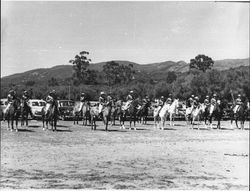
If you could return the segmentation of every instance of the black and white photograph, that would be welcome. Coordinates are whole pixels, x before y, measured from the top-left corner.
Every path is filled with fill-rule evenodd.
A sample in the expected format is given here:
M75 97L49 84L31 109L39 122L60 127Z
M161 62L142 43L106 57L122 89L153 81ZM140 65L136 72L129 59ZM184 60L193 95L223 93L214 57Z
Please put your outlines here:
M1 122L0 151L0 190L7 190L48 190L74 189L89 190L249 190L250 70L249 53L250 1L19 1L3 0L1 5L1 99L0 118Z

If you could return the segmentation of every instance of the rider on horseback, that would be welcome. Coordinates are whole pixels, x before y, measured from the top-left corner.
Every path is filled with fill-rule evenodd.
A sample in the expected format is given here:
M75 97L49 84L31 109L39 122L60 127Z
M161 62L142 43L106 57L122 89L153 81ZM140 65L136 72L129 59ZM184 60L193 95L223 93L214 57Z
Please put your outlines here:
M199 98L200 97L196 96L193 102L194 108L197 108L198 107L200 103L199 102Z
M47 113L47 112L50 107L50 106L54 105L56 108L56 110L58 110L57 99L56 91L54 90L52 90L46 98L46 102L47 102L45 109L45 113Z
M23 103L27 104L28 109L28 113L30 113L30 115L33 119L34 116L31 110L31 108L29 104L28 105L29 98L30 100L30 97L27 91L25 90L23 93L22 98L21 99L25 102Z
M240 105L242 105L243 101L242 103L241 95L239 94L236 100L236 103L233 109L234 113L237 113L238 110Z
M212 96L210 103L211 101L211 104L215 106L217 101L217 95L215 94L213 94L213 98Z
M6 113L13 102L16 98L16 92L14 90L10 90L8 95L7 96L7 101L8 103L4 112L5 113Z
M195 98L194 95L190 95L192 96L187 100L187 107L192 107L193 106L194 98Z
M131 90L129 94L126 98L127 101L124 107L124 110L127 110L132 102L133 102L134 98L133 93L135 93Z
M209 100L209 96L207 95L204 101L204 105L207 107L208 107L210 103Z
M173 100L172 99L172 94L169 94L169 96L166 101L167 104L171 105Z
M87 98L85 93L82 92L80 96L80 106L79 111L82 111L83 105L87 102ZM89 104L88 102L87 104Z
M99 115L101 115L103 108L103 107L106 102L105 93L103 92L100 93L99 102L99 107L98 112L99 110Z

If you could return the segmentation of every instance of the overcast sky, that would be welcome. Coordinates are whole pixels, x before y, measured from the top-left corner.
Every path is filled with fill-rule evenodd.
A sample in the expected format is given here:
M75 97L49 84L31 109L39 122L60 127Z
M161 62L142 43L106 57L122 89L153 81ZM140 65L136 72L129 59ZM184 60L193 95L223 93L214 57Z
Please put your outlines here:
M216 60L230 58L245 58L249 57L249 3L197 2L44 2L3 2L1 6L1 75L4 76L29 70L39 68L45 68L68 63L76 54L83 50L89 51L93 63L112 60L127 60L143 64L170 60L175 61L183 60L188 62L198 54L205 54Z

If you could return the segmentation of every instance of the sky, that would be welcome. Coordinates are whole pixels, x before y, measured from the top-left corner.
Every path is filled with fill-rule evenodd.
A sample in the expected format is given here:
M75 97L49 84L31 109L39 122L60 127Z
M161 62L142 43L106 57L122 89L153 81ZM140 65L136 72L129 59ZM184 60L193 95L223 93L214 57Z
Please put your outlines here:
M80 52L84 50L90 52L89 57L93 63L114 60L127 60L141 64L145 64L172 60L189 62L193 58L199 54L205 54L215 60L234 58L249 58L249 3L197 2L157 2L149 1L143 2L137 1L121 2L108 1L94 2L78 1L74 2L66 1L59 2L43 1L39 2L1 1L1 77L38 68L49 68L58 65L66 65Z

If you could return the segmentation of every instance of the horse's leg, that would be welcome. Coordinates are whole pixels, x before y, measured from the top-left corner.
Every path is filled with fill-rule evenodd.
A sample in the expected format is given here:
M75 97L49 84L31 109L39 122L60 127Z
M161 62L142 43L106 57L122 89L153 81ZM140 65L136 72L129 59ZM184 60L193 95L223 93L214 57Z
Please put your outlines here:
M54 122L54 127L55 131L57 131L57 127L56 129L57 125L57 119L55 117Z
M237 129L239 129L238 124L238 117L236 117L235 120L236 125Z

